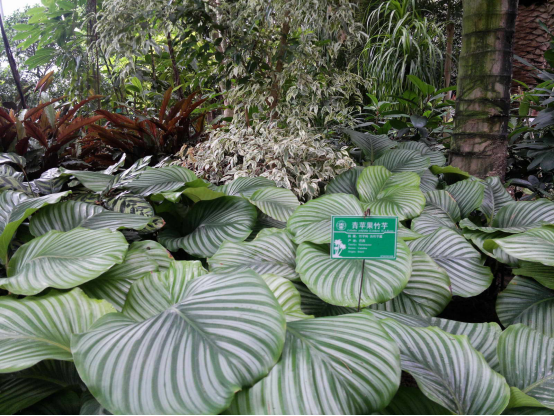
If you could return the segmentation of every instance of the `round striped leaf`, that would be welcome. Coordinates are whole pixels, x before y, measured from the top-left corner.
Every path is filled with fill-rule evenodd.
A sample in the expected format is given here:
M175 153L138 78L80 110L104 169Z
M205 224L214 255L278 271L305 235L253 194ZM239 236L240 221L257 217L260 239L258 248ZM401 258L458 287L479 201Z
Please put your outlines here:
M532 229L520 234L515 234L502 238L489 239L484 242L484 249L490 252L499 247L509 255L517 259L540 263L549 266L554 266L554 227L550 226Z
M257 190L268 187L277 187L275 182L263 177L240 177L230 182L217 188L216 190L225 194L229 196L240 196L250 198Z
M413 328L404 325L392 319L386 319L379 322L397 343L400 349L402 369L408 372L417 380L418 386L427 397L443 406L453 413L462 415L473 414L500 414L508 404L510 396L510 389L504 378L489 367L483 356L472 347L467 337L449 334L436 327L424 328Z
M107 230L90 230L78 228L67 232L52 231L21 246L11 259L7 271L8 278L0 279L0 287L17 294L34 295L49 287L61 289L69 289L96 278L114 265L122 262L126 253L128 244L121 233Z
M0 165L8 163L12 163L19 166L24 167L26 166L26 158L15 153L0 153Z
M19 371L30 367L43 360L50 359L71 361L70 336L74 333L84 332L99 318L105 314L115 310L108 302L89 299L80 289L76 288L70 292L62 293L55 291L41 297L30 297L19 300L9 297L0 297L0 357L0 373Z
M209 273L203 267L200 261L173 261L167 269L156 273L151 273L136 281L131 286L122 311L127 316L137 321L143 321L162 313L173 305L182 301L185 297L187 285L192 279Z
M482 231L465 229L463 232L464 237L472 241L479 249L483 253L495 259L500 262L508 265L514 267L518 265L518 259L509 255L499 247L495 247L490 251L485 249L484 245L487 240L506 237L510 235L501 231L497 231L492 233L487 233Z
M227 196L211 200L198 202L190 209L183 220L181 230L169 229L162 232L159 237L159 241L171 251L177 251L183 249L190 254L199 257L209 257L215 254L224 241L244 241L252 231L256 222L257 214L256 208L246 200L240 197Z
M326 187L325 193L328 194L342 193L345 194L351 194L359 198L359 195L356 186L359 177L364 168L357 166L342 173L332 179Z
M460 210L461 218L466 218L476 209L480 207L483 201L485 187L481 182L471 179L460 181L446 187L445 191L451 195L457 203Z
M318 244L326 243L330 243L331 235L331 220L333 215L351 215L356 216L363 215L364 212L358 199L352 195L340 194L333 194L331 195L326 195L310 201L296 209L294 213L289 217L287 224L287 229L294 237L294 241L298 244L308 241Z
M414 315L429 316L436 316L450 303L452 296L450 286L450 281L446 272L433 261L427 254L420 252L412 253L412 270L408 283L402 292L394 298L384 303L370 305L371 310L372 309L403 313Z
M450 413L447 409L426 397L418 388L401 386L388 406L377 414L384 415L445 415Z
M450 279L452 287L452 294L457 296L468 297L475 296L481 293L489 287L492 281L493 276L489 268L483 265L480 253L464 238L453 230L441 228L430 235L407 243L413 252L418 251L422 251L429 255L436 263L446 271Z
M498 355L502 373L505 377L509 385L518 389L523 393L535 399L548 408L554 409L554 338L545 335L533 329L520 324L508 326L500 337L498 345Z
M268 376L249 389L239 392L226 414L370 414L385 407L396 393L400 380L400 371L398 349L374 318L364 313L336 317L302 320L288 323L285 345L281 358Z
M63 177L73 176L85 187L95 192L100 193L106 191L110 188L112 183L114 179L114 175L99 172L85 171L67 170L69 169L60 168L60 176Z
M507 288L498 295L496 306L496 310L499 318L503 325L507 326L519 323L523 324L543 333L548 336L554 337L554 290L550 290L534 280L528 278L516 276L509 284Z
M455 199L447 191L441 190L428 192L425 194L426 204L421 216L412 220L411 229L416 232L423 235L427 235L431 234L439 228L444 227L458 230L456 225L461 219L461 215L459 207Z
M66 388L77 388L81 389L84 387L80 379L73 363L67 361L49 360L45 360L27 369L12 373L0 374L0 414L7 415L14 414Z
M31 198L20 192L8 191L0 192L0 263L7 264L7 258L9 245L18 227L23 221L42 207L49 204L54 204L60 201L64 197L70 193L68 192L59 193L36 198Z
M418 172L428 168L431 166L430 158L421 154L419 151L404 149L393 149L388 151L382 156L374 162L374 166L383 166L392 172Z
M285 317L274 296L261 277L251 270L227 275L209 274L193 279L187 283L179 303L144 321L138 322L122 314L110 314L99 320L88 333L72 336L72 347L74 359L80 375L100 404L113 413L136 414L216 414L228 407L236 392L265 376L281 355L285 336Z
M516 275L519 275L533 278L544 286L550 289L554 290L554 267L531 262L521 261L519 264L520 267L511 271Z
M382 156L383 154L397 145L393 140L389 139L387 135L373 135L368 133L364 133L349 129L344 129L344 131L350 138L352 142L364 152L366 160L373 162L378 158Z
M172 191L182 187L188 182L198 179L194 173L190 170L181 166L173 165L161 168L147 168L135 179L134 179L124 186L136 195L146 196L159 193L166 191Z
M250 242L224 242L219 249L208 261L211 271L218 272L227 272L251 269L261 274L271 273L276 274L291 280L295 280L299 278L296 272L296 246L292 241L289 234L286 230L266 229L273 231L259 234L257 238Z
M382 166L371 166L364 169L358 180L357 187L361 201L365 203L365 207L369 208L372 215L398 216L400 220L413 218L420 215L425 205L425 198L419 187L420 183L420 178L416 173L410 172L406 172L394 174L390 172Z
M294 193L288 189L273 187L267 187L256 190L249 198L249 201L260 209L264 213L277 220L286 222L297 207L301 205Z
M167 270L173 262L172 258L168 251L160 244L149 240L132 243L129 248L122 263L117 264L95 279L88 282L81 286L83 290L88 296L99 299L104 299L108 301L120 312L124 304L131 285L134 281L144 276L145 274Z
M424 170L417 173L420 177L420 190L424 193L436 190L438 186L439 181L438 177L433 174L428 168Z
M335 260L330 258L328 245L318 245L311 243L302 243L297 249L297 270L302 280L310 290L323 300L331 304L341 306L357 306L360 293L360 285L362 278L362 260ZM360 306L368 306L375 303L383 303L399 295L406 285L410 276L412 265L412 256L409 249L403 241L399 240L397 244L397 260L365 260L361 298Z
M313 318L313 316L304 314L301 308L301 298L300 294L292 282L285 278L274 274L264 274L262 277L275 296L284 312L287 322L303 319Z
M492 369L498 372L499 366L497 351L498 340L502 331L499 325L495 323L468 323L432 317L424 317L384 311L372 311L373 315L380 319L384 319L391 318L406 326L423 328L432 326L437 327L446 332L456 335L461 335L466 336L473 347L482 354Z
M411 150L419 152L423 157L429 157L431 165L438 166L444 166L446 163L446 158L442 151L435 150L423 143L419 142L410 141L408 142L403 142L398 144L399 149Z
M140 215L148 217L153 217L155 214L154 210L150 204L145 198L135 195L121 194L115 197L106 199L105 203L107 208L112 211L120 213Z
M141 215L125 214L117 212L108 211L100 206L76 201L67 201L46 207L33 216L30 222L30 232L35 236L39 236L53 230L62 231L68 231L78 227L97 230L102 229L107 229L114 231L124 228L139 230L144 228L150 223L150 218Z
M512 197L503 185L499 177L487 177L484 182L485 187L483 200L479 210L484 214L487 219L487 223L491 224L495 216L501 208L514 201Z

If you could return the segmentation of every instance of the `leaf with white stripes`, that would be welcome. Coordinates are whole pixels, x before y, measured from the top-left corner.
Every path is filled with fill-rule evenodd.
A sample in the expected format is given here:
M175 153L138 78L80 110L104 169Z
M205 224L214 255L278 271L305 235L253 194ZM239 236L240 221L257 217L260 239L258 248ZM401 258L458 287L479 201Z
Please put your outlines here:
M240 242L246 239L252 231L255 225L257 216L256 208L245 199L240 197L227 196L211 200L198 202L189 210L184 218L181 229L167 229L160 234L159 240L165 247L174 252L183 249L190 254L199 257L210 257L215 254L224 241Z
M67 201L45 207L33 216L30 222L30 232L35 236L39 236L53 230L62 231L68 231L78 227L90 229L107 229L114 231L125 228L140 230L146 227L150 223L151 218L140 215L126 214L106 210L100 206L76 201Z
M462 415L473 414L500 414L508 404L510 396L510 389L504 378L490 368L483 356L471 345L467 337L450 334L436 327L424 328L411 328L392 319L380 320L381 325L397 343L400 349L402 369L410 374L416 379L418 386L427 397L443 406L453 413Z
M497 352L497 346L502 330L497 323L468 323L433 317L426 317L383 311L372 310L373 315L380 319L391 318L407 326L423 328L432 326L437 327L446 332L456 335L462 335L467 337L472 346L484 356L490 367L497 371L499 367Z
M425 197L419 188L420 182L420 178L417 173L411 172L396 173L394 174L390 172L382 166L371 166L364 169L358 180L357 187L361 200L367 208L371 209L371 215L398 216L400 220L413 218L420 215L425 205Z
M260 209L264 213L269 216L280 221L286 222L290 216L300 204L297 197L289 189L279 188L273 186L259 189L252 194L249 198L249 201Z
M370 414L383 408L390 402L398 387L400 380L400 372L398 348L373 317L365 313L360 313L334 317L303 320L288 323L285 346L280 360L267 376L251 388L237 393L232 404L226 413L247 415L254 414Z
M519 268L511 270L515 275L519 275L533 278L544 286L550 289L554 290L554 267L550 266L546 266L538 263L522 261L519 264Z
M28 368L43 360L50 359L72 361L72 355L70 347L70 338L72 334L86 331L95 321L105 314L115 310L108 302L90 299L78 288L70 292L62 293L55 291L41 297L29 297L19 300L7 296L0 298L0 355L2 359L0 363L0 373L14 372Z
M328 194L342 193L345 194L351 194L359 198L359 195L356 186L359 177L364 168L357 166L340 174L331 180L326 187L325 193Z
M534 280L529 278L516 276L511 280L506 289L499 294L497 299L496 306L497 314L501 322L505 327L515 324L520 323L539 331L548 336L554 337L554 290L550 290Z
M141 278L146 274L167 270L173 262L172 258L168 251L160 244L154 241L149 240L132 242L129 248L122 263L117 264L95 279L88 282L81 286L83 290L88 296L99 299L104 299L108 301L119 311L122 309L130 287L133 282Z
M274 231L269 233L267 231L250 242L224 242L219 249L208 261L210 271L219 272L227 272L251 269L261 274L271 273L284 277L290 280L297 280L299 277L296 271L296 246L291 239L289 234L286 230L268 229Z
M554 410L554 338L545 335L533 329L520 324L508 326L501 336L498 345L498 353L501 370L509 385L518 389L523 393L537 400L543 405Z
M457 224L461 219L461 213L458 205L455 199L447 191L441 190L438 190L425 193L426 205L421 215L413 220L411 225L411 229L416 232L423 235L428 235L434 232L441 227L446 227L457 231Z
M510 234L499 231L488 233L478 230L463 229L463 234L465 238L471 240L479 249L483 253L495 259L500 262L508 265L511 267L517 266L519 262L515 257L511 256L499 247L495 247L490 251L486 250L484 246L485 242L490 239L503 238L509 236Z
M100 404L113 413L126 414L217 414L228 407L236 392L265 376L278 360L283 347L285 336L285 317L273 294L259 275L251 270L229 274L209 274L191 279L181 293L179 302L140 323L122 314L109 314L98 321L89 332L73 336L71 346L75 363L83 380Z
M430 157L423 155L418 151L403 149L393 149L388 151L382 156L374 162L374 166L383 166L392 172L418 172L428 168L431 166Z
M541 263L547 266L554 266L554 226L544 226L544 227L532 229L520 234L514 234L507 237L491 239L485 241L484 246L485 250L490 251L499 247L509 255L517 259L534 262Z
M485 187L483 200L479 210L484 214L487 219L487 223L491 224L495 216L502 207L514 201L512 197L503 185L499 177L487 177L484 182Z
M96 278L114 265L122 262L129 245L121 233L107 230L90 230L78 228L67 232L52 231L21 246L10 260L7 270L7 278L0 279L0 287L16 294L34 295L49 287L61 289L69 289Z
M0 153L0 165L8 163L12 163L19 166L24 167L26 166L26 158L15 153L9 153Z
M59 193L36 198L31 198L20 192L8 191L0 192L0 263L5 265L7 262L8 248L13 236L23 221L42 207L46 205L58 203L64 197L70 193L68 192Z
M326 243L330 243L331 237L331 220L333 215L345 215L360 216L364 214L360 201L352 195L340 194L333 194L329 195L325 195L310 201L296 209L294 213L289 217L287 224L287 229L294 237L294 241L298 244L308 241L318 244Z
M0 175L0 191L5 191L9 190L14 191L21 192L31 195L32 191L31 187L23 183L19 177Z
M414 315L429 316L436 316L450 303L452 296L450 286L450 280L446 272L433 261L427 254L420 252L412 253L412 270L408 283L402 292L394 298L384 303L370 305L371 309L397 312Z
M215 190L223 193L229 196L240 196L244 197L249 198L258 190L263 188L272 187L277 187L275 182L263 177L240 177L226 184L219 187Z
M436 190L438 186L439 181L438 177L431 172L430 169L425 169L425 170L418 172L421 181L420 184L420 190L424 193Z
M452 196L457 203L459 207L461 215L461 218L465 218L469 216L471 212L480 207L483 201L485 187L481 182L471 179L460 181L455 183L455 184L447 186L445 190Z
M181 166L172 165L161 168L147 168L135 179L129 182L125 187L135 194L145 196L162 192L175 190L185 186L186 183L198 179L194 173L190 170Z
M446 158L444 154L439 150L434 150L422 142L409 141L397 144L399 149L404 149L411 150L419 152L422 156L429 157L431 165L438 166L444 166L446 163Z
M431 235L419 239L407 242L413 252L418 251L422 251L429 255L436 263L446 271L450 279L452 287L452 294L457 296L468 297L475 296L481 293L489 287L492 281L493 277L492 273L488 267L484 266L479 252L463 237L454 231L446 228L440 228Z
M275 296L277 300L282 308L286 318L287 322L303 319L308 319L313 318L313 316L304 314L301 308L301 297L299 292L291 281L275 274L263 274L262 277Z
M383 410L377 413L383 415L446 415L451 413L447 409L426 397L418 388L412 387L400 386L396 394L388 406Z
M95 192L100 193L105 191L109 189L114 179L115 176L99 172L70 170L62 168L60 168L60 175L63 177L72 176L76 178L83 186Z
M74 388L83 389L84 386L80 379L76 369L73 363L68 361L50 360L45 360L27 369L12 373L0 374L0 414L7 415L14 414L66 388Z
M382 303L394 298L406 287L412 268L412 256L410 251L403 241L399 240L397 244L397 260L366 260L362 282L362 274L363 260L355 259L338 261L330 258L328 245L318 245L311 243L302 243L297 249L297 270L303 282L307 285L309 289L324 301L334 305L345 306L357 306L360 293L360 287L362 283L362 291L360 304L365 307L375 303Z
M364 133L349 129L344 129L344 132L348 134L353 143L363 151L365 156L365 159L373 163L376 159L380 157L390 149L394 148L398 144L385 135L373 135L368 133Z
M153 217L155 214L154 210L149 202L143 197L136 195L124 194L120 194L115 197L108 198L105 200L105 204L108 209L115 212L127 214L141 215L148 217Z

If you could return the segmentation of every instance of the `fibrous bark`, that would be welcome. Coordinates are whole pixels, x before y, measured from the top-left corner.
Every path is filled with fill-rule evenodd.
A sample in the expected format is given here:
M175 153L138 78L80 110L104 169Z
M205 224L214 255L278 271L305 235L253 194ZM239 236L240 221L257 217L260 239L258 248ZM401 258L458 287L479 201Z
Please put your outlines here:
M507 139L510 103L510 87L512 76L512 54L515 23L517 14L518 0L463 0L464 13L463 18L462 51L459 59L458 86L456 105L455 125L451 150L451 164L478 177L495 176L505 177L507 154Z

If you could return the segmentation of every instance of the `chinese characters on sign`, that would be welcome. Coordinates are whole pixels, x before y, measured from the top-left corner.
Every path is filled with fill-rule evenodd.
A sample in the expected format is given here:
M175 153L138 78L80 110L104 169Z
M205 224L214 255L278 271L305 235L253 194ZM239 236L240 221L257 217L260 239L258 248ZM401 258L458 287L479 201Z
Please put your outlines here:
M332 216L332 223L331 259L396 259L396 247L397 241L398 221L397 217L373 216L366 217L362 216Z

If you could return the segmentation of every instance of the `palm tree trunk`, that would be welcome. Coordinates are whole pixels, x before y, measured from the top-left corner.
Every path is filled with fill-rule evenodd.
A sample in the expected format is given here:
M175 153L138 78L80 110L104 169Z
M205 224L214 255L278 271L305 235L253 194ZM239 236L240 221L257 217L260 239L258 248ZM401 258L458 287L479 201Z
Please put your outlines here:
M15 60L13 56L5 30L3 23L3 14L2 1L0 0L0 29L6 53L12 74L17 89L20 97L22 109L27 109L26 105L25 98Z
M510 87L512 75L512 57L513 41L518 4L518 0L463 0L463 24L462 49L459 61L458 84L454 133L451 149L451 164L478 177L495 176L504 177L507 163L507 139L510 103Z

